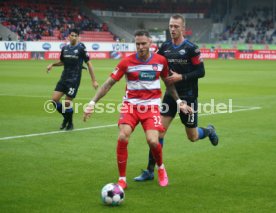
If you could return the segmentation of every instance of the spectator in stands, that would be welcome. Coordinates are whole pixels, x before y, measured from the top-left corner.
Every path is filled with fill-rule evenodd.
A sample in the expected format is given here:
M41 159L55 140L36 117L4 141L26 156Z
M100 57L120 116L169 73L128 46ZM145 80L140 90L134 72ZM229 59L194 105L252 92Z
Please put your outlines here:
M5 14L5 19L4 26L8 27L11 31L17 33L21 41L31 39L36 40L41 39L42 35L45 36L55 36L62 39L66 38L68 35L68 29L76 28L81 30L90 31L108 31L107 25L102 26L97 23L92 19L82 14L79 10L79 8L69 9L63 7L62 4L64 1L46 7L45 10L40 9L36 3L31 3L23 1L27 4L11 3L10 7L6 7L7 14ZM63 34L61 35L53 33L57 31L59 31ZM70 6L66 1L66 6ZM0 15L2 14L0 10Z
M114 35L113 36L113 40L117 42L120 42L120 40L118 36Z
M227 26L225 31L217 38L222 38L223 41L227 41L229 40L242 43L246 43L250 44L254 43L261 44L265 44L273 42L273 37L271 40L271 33L274 28L274 24L272 18L273 11L269 8L259 8L255 7L249 11L245 11L242 15L235 16L232 26Z
M108 31L108 27L106 23L103 23L102 26L102 31Z

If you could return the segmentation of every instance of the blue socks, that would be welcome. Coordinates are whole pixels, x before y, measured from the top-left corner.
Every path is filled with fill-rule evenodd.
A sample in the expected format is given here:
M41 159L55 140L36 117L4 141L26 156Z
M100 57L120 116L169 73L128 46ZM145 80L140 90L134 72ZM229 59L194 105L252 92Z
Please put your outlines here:
M199 127L197 128L198 134L198 139L203 139L209 135L209 130L205 128Z
M159 138L159 142L163 148L163 146L164 138Z

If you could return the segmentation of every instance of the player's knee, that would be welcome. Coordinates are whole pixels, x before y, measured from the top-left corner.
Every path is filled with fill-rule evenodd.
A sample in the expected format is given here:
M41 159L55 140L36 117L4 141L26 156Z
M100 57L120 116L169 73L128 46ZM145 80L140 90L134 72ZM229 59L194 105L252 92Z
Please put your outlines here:
M124 132L121 131L119 134L118 139L120 141L128 141L129 137L129 135Z
M150 147L154 147L155 148L158 144L159 143L158 140L152 139L147 139L148 144Z
M71 106L72 104L72 102L67 100L65 102L65 107L67 108Z
M166 130L162 132L159 132L159 138L164 138L166 133Z

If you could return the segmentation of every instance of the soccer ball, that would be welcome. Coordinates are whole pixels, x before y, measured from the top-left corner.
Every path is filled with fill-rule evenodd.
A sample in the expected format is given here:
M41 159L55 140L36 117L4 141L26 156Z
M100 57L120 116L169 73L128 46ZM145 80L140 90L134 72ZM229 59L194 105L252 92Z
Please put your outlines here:
M101 193L102 200L104 204L112 206L117 206L119 205L124 201L125 195L123 188L117 184L112 183L108 183L110 184L107 184L102 188Z

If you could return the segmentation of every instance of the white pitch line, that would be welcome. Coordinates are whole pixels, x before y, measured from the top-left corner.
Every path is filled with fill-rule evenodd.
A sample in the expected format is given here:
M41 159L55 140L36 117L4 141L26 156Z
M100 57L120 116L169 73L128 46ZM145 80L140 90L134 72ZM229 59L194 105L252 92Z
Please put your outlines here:
M0 96L15 97L31 98L42 98L40 99L44 98L43 99L51 100L51 96L47 96L31 95L22 95L6 94L0 94ZM89 101L91 98L92 97L84 98L79 97L73 100L76 100L74 101L79 100L87 100L88 103ZM106 99L103 101L107 102L105 101L114 102L122 102L122 100L118 99L119 100Z
M24 135L12 136L4 137L0 138L0 142L2 140L8 140L21 138L34 137L39 136L56 134L73 132L76 131L83 131L87 130L96 129L106 128L113 127L117 126L117 124L112 124L108 125L100 126L81 128L72 130L73 131L55 131L40 133L28 134ZM244 109L232 110L232 112L248 111L253 110L258 110L262 108L260 107L252 107L250 108ZM224 114L229 113L226 111L224 112L207 113L199 114L199 116L206 116L213 115Z
M20 95L10 94L6 94L2 93L1 95L0 93L0 96L15 97L33 98L41 98L49 100L51 100L51 96L47 96L31 95ZM122 102L122 100L120 99L116 100L112 99L105 99L102 101L107 102ZM240 108L250 108L253 106L245 106L237 105L233 105L233 107ZM89 98L91 97L85 98L79 97L75 99L75 101L78 100L85 100L89 101ZM204 105L206 103L199 103Z
M252 107L243 109L232 110L232 112L236 112L245 111L258 110L262 108L260 107ZM227 113L232 114L227 111L225 111L223 112L208 113L199 114L199 116L208 116L218 114L225 114Z
M40 95L42 96L36 95L23 95L7 94L3 93L1 94L0 92L0 96L15 97L33 98L41 98L49 100L51 99L51 96L44 96ZM118 99L119 100L107 99L102 100L105 102L109 101L112 102L122 102L122 100ZM253 106L245 106L237 105L233 105L233 107L240 108L250 108ZM74 100L86 100L88 101L90 97L86 98L79 97ZM204 105L205 103L199 103ZM222 103L224 102L222 101L221 101ZM207 103L209 102L205 102Z
M24 135L13 136L5 137L0 138L0 140L7 140L21 138L31 137L47 135L63 133L68 133L74 131L82 131L94 129L107 128L117 126L117 124L110 124L112 125L108 125L100 126L90 127L75 129L71 131L54 131L41 133L37 133Z

